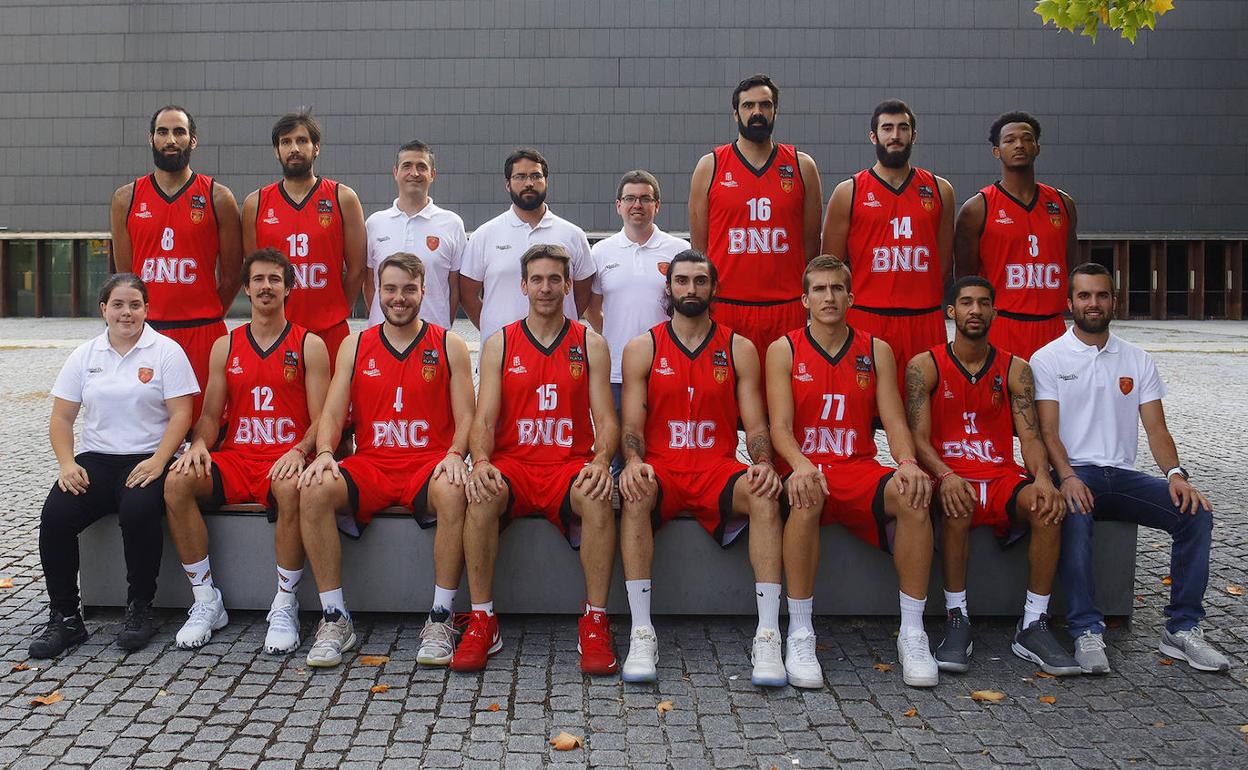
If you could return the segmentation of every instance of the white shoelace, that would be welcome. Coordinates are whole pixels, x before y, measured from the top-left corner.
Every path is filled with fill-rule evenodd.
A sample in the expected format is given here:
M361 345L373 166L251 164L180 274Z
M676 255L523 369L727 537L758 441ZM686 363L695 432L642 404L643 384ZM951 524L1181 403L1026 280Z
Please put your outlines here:
M446 623L431 622L424 625L420 633L420 638L422 642L422 646L425 644L436 643L443 646L454 647L454 633L450 625Z
M928 641L925 634L913 634L900 637L901 639L906 659L912 659L923 660L931 654L928 648Z
M271 609L266 618L272 629L284 633L297 633L298 628L294 605L283 605L285 606Z
M1078 647L1081 652L1092 652L1104 650L1107 647L1101 635L1086 633L1079 637L1077 641Z
M206 602L197 602L192 605L188 611L188 615L191 620L207 624L211 624L215 615L217 614L214 604Z
M789 659L797 664L808 665L813 665L817 664L815 637L810 635L796 638L790 637L789 654Z

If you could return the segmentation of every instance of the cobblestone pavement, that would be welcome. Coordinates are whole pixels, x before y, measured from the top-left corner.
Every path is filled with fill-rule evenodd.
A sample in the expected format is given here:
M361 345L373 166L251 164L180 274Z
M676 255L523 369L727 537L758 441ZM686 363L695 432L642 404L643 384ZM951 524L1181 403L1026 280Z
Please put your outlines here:
M637 686L578 674L574 622L566 617L507 617L504 649L483 674L465 676L415 666L419 617L360 616L361 653L390 656L383 666L365 666L352 654L338 670L308 671L301 654L281 659L260 654L265 622L261 613L233 613L231 625L195 654L172 648L181 613L161 612L160 632L149 649L126 656L111 641L121 619L116 609L89 613L90 641L56 663L26 660L28 638L47 613L35 537L38 512L55 470L46 435L51 381L70 348L99 329L97 322L54 320L0 320L0 512L6 523L0 542L0 577L12 578L12 587L0 590L0 764L32 770L47 767L277 768L346 766L511 768L540 766L731 767L970 767L1248 766L1248 623L1248 598L1230 594L1228 587L1247 583L1245 421L1248 416L1248 323L1119 322L1115 330L1154 351L1171 392L1165 404L1183 459L1217 507L1213 568L1207 599L1209 638L1233 658L1231 676L1197 674L1181 664L1165 665L1156 650L1169 548L1163 536L1144 530L1140 536L1136 619L1107 634L1115 673L1105 678L1045 679L1008 651L1012 619L977 620L975 666L967 675L942 677L941 686L924 692L905 687L896 664L893 619L817 618L827 689L759 691L749 684L748 642L752 618L658 618L663 647L658 686ZM582 749L555 753L546 740L563 729L585 739ZM976 703L968 694L988 687L1006 694L1000 703ZM63 701L33 707L30 699L56 691ZM626 645L627 619L616 618L617 646ZM674 707L661 715L654 707L665 699ZM1144 447L1141 467L1156 471Z

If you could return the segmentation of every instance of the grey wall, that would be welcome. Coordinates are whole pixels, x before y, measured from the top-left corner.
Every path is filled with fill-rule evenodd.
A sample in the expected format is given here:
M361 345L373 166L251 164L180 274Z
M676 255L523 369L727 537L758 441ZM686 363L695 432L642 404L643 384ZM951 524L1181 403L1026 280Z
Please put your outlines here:
M783 88L777 137L811 153L823 173L825 189L873 160L866 136L869 110L884 97L903 97L919 114L920 143L914 161L950 178L961 200L996 177L985 134L993 117L1010 108L1028 108L1044 123L1039 177L1067 189L1079 201L1083 231L1248 230L1248 98L1248 1L1184 0L1133 47L1107 31L1097 43L1041 27L1027 0L693 0L568 0L360 2L137 2L4 0L0 12L0 225L11 229L106 230L108 197L116 186L151 168L145 133L151 110L169 101L185 104L198 118L200 141L192 166L217 176L240 197L277 175L267 136L275 115L299 105L312 105L327 130L318 171L355 186L370 213L392 199L391 154L396 144L416 136L436 145L440 173L433 195L475 227L506 206L500 163L519 144L538 145L552 162L551 204L557 212L592 230L619 227L611 202L619 173L638 166L654 170L666 188L661 226L684 230L688 175L700 154L734 136L728 102L732 86L745 73L768 71Z

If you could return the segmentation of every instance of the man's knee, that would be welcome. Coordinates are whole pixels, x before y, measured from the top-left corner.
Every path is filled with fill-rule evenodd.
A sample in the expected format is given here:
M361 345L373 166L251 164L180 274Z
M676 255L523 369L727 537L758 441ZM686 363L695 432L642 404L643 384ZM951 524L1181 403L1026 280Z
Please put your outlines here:
M174 472L168 472L164 481L163 497L167 504L177 506L195 501L198 478L193 475Z
M919 525L929 523L929 510L928 506L918 507L912 506L908 495L902 494L895 478L889 480L885 488L885 508L886 514L894 518L900 523Z
M609 523L614 525L614 512L610 505L610 499L599 499L591 497L575 486L570 493L570 501L573 512L580 517L584 527L598 527Z
M427 499L430 513L436 516L439 526L449 526L462 525L468 504L464 488L453 484L446 480L445 476L441 476L429 482Z
M270 487L270 493L276 506L279 520L298 519L300 507L300 491L297 485L297 479L279 479L271 482Z

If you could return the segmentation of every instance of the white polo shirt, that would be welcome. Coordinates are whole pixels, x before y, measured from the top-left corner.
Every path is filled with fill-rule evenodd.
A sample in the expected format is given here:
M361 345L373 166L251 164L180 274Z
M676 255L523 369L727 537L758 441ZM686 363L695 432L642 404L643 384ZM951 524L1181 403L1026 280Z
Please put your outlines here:
M146 325L136 345L122 357L112 346L106 332L76 348L63 366L51 390L52 396L82 405L83 425L78 451L111 454L150 454L157 449L170 418L165 400L201 392L186 353L177 343Z
M528 301L521 290L520 258L533 244L559 244L567 249L571 258L570 271L573 281L589 278L595 273L587 237L581 228L553 214L549 207L538 224L533 228L518 217L510 206L505 212L483 224L474 232L464 253L460 274L483 283L483 304L480 321L481 338L483 342L504 326L526 316L529 308ZM569 291L564 304L565 314L572 319L578 319L573 293Z
M1056 401L1059 406L1059 434L1072 466L1091 465L1134 470L1137 454L1140 405L1162 399L1167 392L1150 354L1111 333L1104 349L1085 344L1076 337L1073 328L1038 351L1029 360L1034 374L1037 401Z
M422 319L448 328L453 321L451 317L449 279L451 272L459 272L467 240L462 219L456 214L440 207L430 198L426 206L414 215L409 215L399 209L397 197L390 208L373 213L366 221L368 250L367 264L373 279L374 294L369 313L369 325L374 326L383 322L378 296L377 268L386 257L399 252L414 253L425 265L425 294L420 313Z
M690 248L689 242L663 232L656 226L648 240L641 244L631 241L623 230L595 244L591 251L596 270L592 290L603 297L603 334L608 344L611 358L611 383L622 383L621 365L624 346L633 338L667 319L663 306L664 289L666 281L665 267L677 253Z

